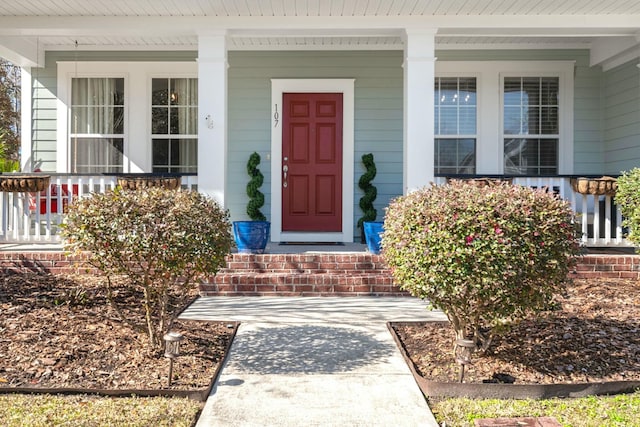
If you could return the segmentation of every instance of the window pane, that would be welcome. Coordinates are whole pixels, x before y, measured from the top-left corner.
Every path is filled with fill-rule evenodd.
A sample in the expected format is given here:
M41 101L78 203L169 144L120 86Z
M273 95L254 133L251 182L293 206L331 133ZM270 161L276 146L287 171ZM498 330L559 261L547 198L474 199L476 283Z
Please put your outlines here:
M197 108L193 107L172 107L170 115L170 133L174 135L193 135L197 134Z
M559 127L558 107L541 107L541 121L540 134L559 134Z
M171 172L176 173L197 172L197 139L154 139L152 142L152 159L154 172Z
M439 174L474 174L476 160L475 149L476 143L475 139L444 139L440 138L435 140L435 172Z
M504 134L512 135L516 135L521 133L522 123L521 125L522 115L520 106L512 107L504 106Z
M170 101L171 105L193 106L197 105L197 79L181 78L176 79L171 79L171 86Z
M168 127L169 121L168 112L168 108L164 107L152 107L152 122L151 120L152 127L152 134L164 135L168 134Z
M153 78L152 81L152 105L168 105L169 95L169 83L168 79Z
M440 134L445 135L456 135L458 132L457 126L458 122L458 112L456 107L441 107L440 112Z
M475 107L469 107L461 106L459 112L459 134L464 135L474 135L476 132L476 119L477 113Z
M509 174L524 175L529 175L556 174L558 161L558 139L534 139L514 138L512 139L505 139L504 143L505 161L505 173Z
M73 137L71 141L72 151L73 154L71 160L72 170L77 173L118 173L122 172L123 156L123 138L77 138Z

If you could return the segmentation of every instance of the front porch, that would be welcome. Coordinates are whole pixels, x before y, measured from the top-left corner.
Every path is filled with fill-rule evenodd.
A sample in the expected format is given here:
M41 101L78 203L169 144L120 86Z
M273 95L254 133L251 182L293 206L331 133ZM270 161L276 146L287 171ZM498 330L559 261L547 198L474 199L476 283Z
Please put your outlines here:
M0 243L60 244L59 228L64 219L64 213L68 204L73 203L74 197L82 197L94 192L100 193L113 189L117 186L118 175L58 174L46 174L51 176L50 185L41 193L9 192L2 192L0 200ZM546 188L569 202L578 216L582 229L582 244L587 247L632 248L632 244L625 239L625 231L621 225L622 216L611 195L580 194L571 187L571 179L577 177L567 175L548 177L537 177L488 175L492 178L510 178L514 184L538 188ZM181 185L183 189L198 190L198 175L181 175ZM282 252L277 245L280 241L272 238L270 253ZM446 183L446 176L435 177L436 184L441 185ZM360 215L358 206L354 206L353 225ZM487 177L487 175L475 176L465 175L457 178ZM356 233L350 241L359 241L359 237ZM359 199L360 195L355 193L354 199ZM380 212L380 219L384 213Z

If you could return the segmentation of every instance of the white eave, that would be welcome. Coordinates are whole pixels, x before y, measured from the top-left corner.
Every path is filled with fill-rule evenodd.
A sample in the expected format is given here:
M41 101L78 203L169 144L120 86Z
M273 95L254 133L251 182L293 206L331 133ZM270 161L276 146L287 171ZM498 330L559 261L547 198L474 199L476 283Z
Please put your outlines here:
M405 29L425 28L436 30L436 49L591 49L591 64L606 67L640 56L640 1L614 0L590 0L567 2L552 0L465 0L448 1L432 0L174 0L35 0L27 3L22 0L4 0L0 5L0 55L23 66L42 65L44 51L52 50L197 50L198 37L214 33L227 35L228 50L284 50L403 49L402 39Z

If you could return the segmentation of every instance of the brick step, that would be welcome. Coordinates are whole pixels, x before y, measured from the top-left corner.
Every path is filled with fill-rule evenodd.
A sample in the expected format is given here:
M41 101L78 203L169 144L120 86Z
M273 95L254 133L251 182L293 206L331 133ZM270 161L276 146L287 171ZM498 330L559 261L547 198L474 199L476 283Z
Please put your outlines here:
M331 272L349 274L364 274L374 272L389 272L388 268L380 256L366 253L342 254L329 253L309 254L241 254L235 253L228 256L227 261L227 267L221 270L220 273L225 273L237 271L242 271L260 273L293 273L322 274Z
M226 295L247 296L348 296L406 296L409 294L402 291L394 285L391 275L378 273L366 274L346 274L326 273L318 274L296 273L275 273L232 272L217 274L210 283L201 283L199 292L204 296L222 296Z

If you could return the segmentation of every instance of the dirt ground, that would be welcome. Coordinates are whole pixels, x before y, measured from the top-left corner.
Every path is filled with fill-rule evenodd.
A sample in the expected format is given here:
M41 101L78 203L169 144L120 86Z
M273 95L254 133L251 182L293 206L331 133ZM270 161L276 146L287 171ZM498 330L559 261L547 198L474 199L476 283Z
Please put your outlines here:
M144 336L140 337L109 307L99 277L89 276L60 277L31 274L0 275L0 387L143 389L167 388L168 362L162 352L149 352ZM465 374L465 382L481 382L505 374L513 377L516 383L556 383L640 380L640 283L628 280L577 280L558 301L560 309L521 322L505 335L497 338L487 355L475 355ZM181 355L174 366L173 389L203 389L209 385L233 331L232 324L178 321L173 327L186 337L180 347ZM395 326L418 371L427 379L441 381L457 381L459 369L452 356L452 330L442 323L416 326ZM131 303L124 315L141 319L142 311L138 297L122 286L115 295L119 301ZM171 299L172 306L178 311L196 296L196 290L183 297Z
M116 313L109 307L100 277L88 276L63 277L31 274L0 275L0 386L56 388L61 387L111 389L153 389L168 388L168 360L163 356L164 352L150 352L145 335L140 336L128 325L120 321ZM174 364L174 377L171 389L204 389L210 384L217 366L224 356L225 349L233 331L231 325L218 323L177 321L172 329L183 334L186 338L180 345L180 355ZM120 302L130 302L130 308L123 311L126 317L144 319L139 297L123 287L119 287L114 296ZM174 309L179 310L196 296L195 290L188 295L170 300Z
M567 290L566 295L557 298L559 310L541 313L536 317L521 322L505 334L496 338L486 354L474 354L472 364L465 369L464 382L470 383L491 382L508 382L512 379L518 384L540 384L640 380L640 282L626 279L577 280ZM458 381L460 366L455 362L452 351L454 338L453 330L447 325L440 323L411 326L396 325L395 329L421 375L428 380L447 382Z

